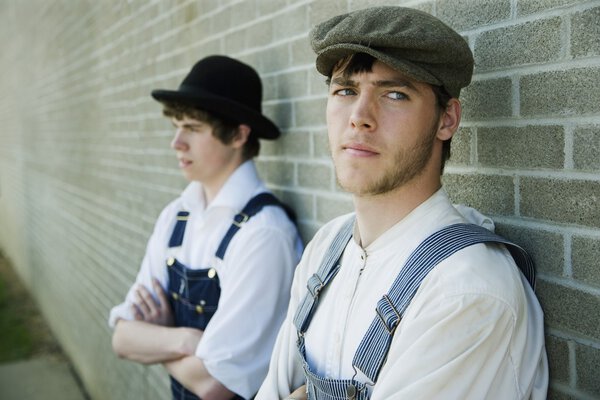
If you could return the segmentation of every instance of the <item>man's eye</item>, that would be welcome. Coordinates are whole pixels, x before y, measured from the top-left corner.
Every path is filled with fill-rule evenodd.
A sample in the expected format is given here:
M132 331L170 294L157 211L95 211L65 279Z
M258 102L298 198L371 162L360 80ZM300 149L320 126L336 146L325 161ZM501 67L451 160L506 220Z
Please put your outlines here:
M334 91L333 93L334 95L345 96L349 96L355 94L354 90L345 88L343 89L339 89Z
M394 100L403 100L408 98L408 96L403 93L393 91L395 92L389 92L386 96Z

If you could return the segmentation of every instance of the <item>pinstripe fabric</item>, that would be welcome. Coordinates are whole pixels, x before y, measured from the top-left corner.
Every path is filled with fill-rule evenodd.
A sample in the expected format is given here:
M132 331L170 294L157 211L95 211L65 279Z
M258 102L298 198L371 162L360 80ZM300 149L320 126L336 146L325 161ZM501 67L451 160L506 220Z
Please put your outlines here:
M412 252L387 294L380 299L376 307L376 315L358 348L353 360L354 369L359 370L368 378L375 383L386 358L395 330L414 295L423 280L436 265L456 252L469 246L481 243L496 243L505 244L531 286L535 289L535 274L533 261L523 249L482 227L472 224L455 224L446 227L428 237ZM306 360L305 354L304 333L308 327L316 306L320 290L330 282L340 268L339 260L347 243L351 236L354 218L346 223L329 248L317 273L309 279L308 292L297 312L294 320L298 333L298 348L303 361L309 399L330 400L353 399L361 400L369 397L365 384L349 379L325 379L312 372ZM356 389L354 396L350 396L348 390L351 387Z
M318 302L318 297L319 293L333 278L339 270L340 266L339 261L342 254L348 242L352 236L355 217L351 217L345 222L340 231L335 237L323 259L318 271L309 278L307 285L308 292L297 310L294 319L294 323L299 333L302 334L306 331Z

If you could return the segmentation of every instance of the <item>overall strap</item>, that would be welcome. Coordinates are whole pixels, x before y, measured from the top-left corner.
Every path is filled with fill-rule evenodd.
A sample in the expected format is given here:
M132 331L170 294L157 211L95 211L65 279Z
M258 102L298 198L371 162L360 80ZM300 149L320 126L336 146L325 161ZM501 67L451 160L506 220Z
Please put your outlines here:
M409 304L423 280L436 265L456 252L469 246L480 243L504 243L533 289L535 285L535 274L533 262L529 255L520 247L480 226L471 224L455 224L444 228L425 239L411 254L387 294L380 299L376 307L376 315L360 344L353 360L353 366L363 372L374 384L385 361L395 330Z
M219 259L223 260L226 251L232 239L242 226L245 223L252 217L262 210L266 206L277 206L283 209L292 222L295 222L295 217L292 210L282 203L271 193L264 192L257 195L249 200L248 202L240 212L234 216L233 221L231 225L222 240L215 254Z
M294 323L299 334L304 334L307 329L317 305L319 293L333 278L339 270L340 266L339 260L347 244L352 236L355 217L351 217L345 222L341 229L336 235L326 252L319 268L317 272L310 277L307 284L308 291L296 312L294 319Z
M187 211L179 211L176 218L176 222L168 244L169 247L176 247L181 246L184 236L186 226L188 218L190 213Z

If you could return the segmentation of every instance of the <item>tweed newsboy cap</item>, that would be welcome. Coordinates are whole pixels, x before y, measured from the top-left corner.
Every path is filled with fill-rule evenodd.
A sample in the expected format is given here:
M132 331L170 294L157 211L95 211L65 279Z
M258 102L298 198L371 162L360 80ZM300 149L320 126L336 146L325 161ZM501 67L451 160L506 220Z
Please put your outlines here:
M311 46L317 54L316 68L323 75L330 76L335 65L341 58L354 53L366 53L395 69L418 81L444 87L452 97L459 97L460 90L470 83L473 70L473 55L465 40L456 32L438 19L424 12L404 7L380 6L356 11L334 17L315 26L310 33Z

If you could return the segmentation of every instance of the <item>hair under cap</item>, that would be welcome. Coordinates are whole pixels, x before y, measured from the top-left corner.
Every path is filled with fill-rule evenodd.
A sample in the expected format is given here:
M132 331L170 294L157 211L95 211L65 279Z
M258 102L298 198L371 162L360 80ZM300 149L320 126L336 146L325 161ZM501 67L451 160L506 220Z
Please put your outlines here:
M473 55L466 41L456 32L438 19L424 12L409 8L388 6L383 6L364 9L337 16L319 24L312 29L310 36L312 48L317 53L316 68L323 75L330 76L335 65L342 58L354 53L366 53L415 80L444 87L452 97L459 97L460 90L470 83L473 70Z

